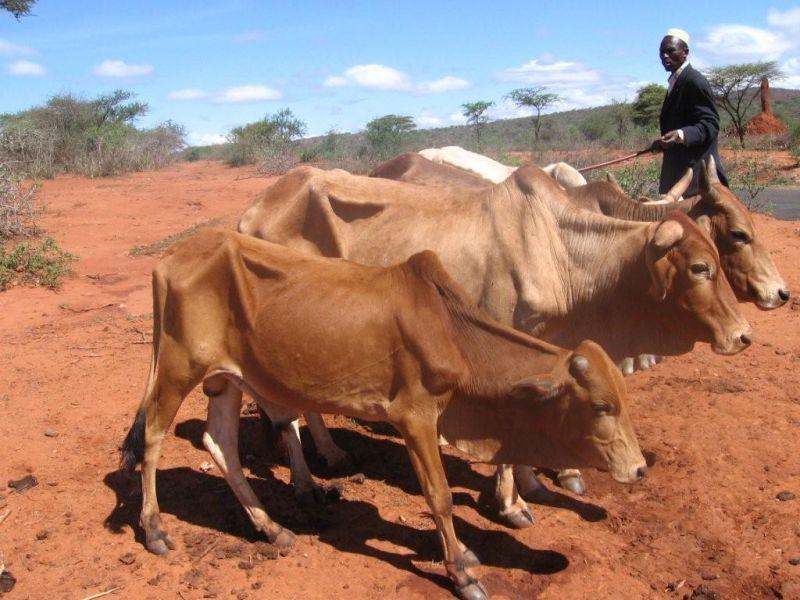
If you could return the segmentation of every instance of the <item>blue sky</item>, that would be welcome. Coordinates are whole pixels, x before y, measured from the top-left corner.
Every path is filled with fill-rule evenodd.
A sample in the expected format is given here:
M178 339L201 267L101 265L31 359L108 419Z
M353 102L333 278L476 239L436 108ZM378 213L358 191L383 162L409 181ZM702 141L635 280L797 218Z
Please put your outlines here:
M328 130L357 131L372 118L390 113L411 115L422 128L460 123L460 104L477 100L494 100L493 118L525 115L502 97L516 87L543 85L564 97L557 110L604 104L613 99L631 99L643 83L666 81L656 51L665 29L679 26L692 34L690 60L701 67L764 59L777 60L788 76L781 86L800 88L800 4L793 2L711 1L670 5L628 0L606 1L446 2L260 2L245 0L213 2L167 0L130 2L38 0L31 16L16 21L8 14L0 14L0 112L15 112L43 102L53 94L69 92L89 97L118 88L133 90L151 109L140 125L150 126L170 118L186 126L190 143L220 142L230 129L287 107L308 124L308 135L321 134Z

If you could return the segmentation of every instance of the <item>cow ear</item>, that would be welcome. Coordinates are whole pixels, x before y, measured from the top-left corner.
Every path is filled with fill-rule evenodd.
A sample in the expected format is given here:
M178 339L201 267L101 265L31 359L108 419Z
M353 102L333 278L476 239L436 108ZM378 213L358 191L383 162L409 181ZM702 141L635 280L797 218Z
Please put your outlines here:
M680 241L684 234L684 228L679 222L671 219L666 219L658 224L650 240L649 245L656 253L662 256Z
M675 220L667 219L658 224L646 249L646 263L651 276L651 285L648 293L657 301L663 301L671 287L675 274L675 268L665 255L672 248L682 239L684 232L683 226Z
M521 380L512 385L510 393L510 397L516 400L543 401L547 401L555 398L559 396L563 389L563 383L556 381L552 376L536 376Z
M707 215L700 215L696 220L696 222L705 233L711 238L712 232L712 225L710 217Z

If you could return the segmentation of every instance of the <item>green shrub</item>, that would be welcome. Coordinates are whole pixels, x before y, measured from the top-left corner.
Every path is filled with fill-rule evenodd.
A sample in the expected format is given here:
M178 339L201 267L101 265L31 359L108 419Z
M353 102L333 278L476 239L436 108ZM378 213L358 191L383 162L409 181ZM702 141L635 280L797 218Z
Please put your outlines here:
M377 160L386 160L395 156L401 152L408 133L412 131L415 127L412 117L390 114L373 119L367 123L364 135L366 145L360 151L361 158L367 157Z
M791 132L789 145L791 154L798 160L798 163L800 163L800 122L798 122L793 125Z
M96 176L158 168L174 160L184 144L185 132L181 126L169 120L151 129L138 129L132 123L147 112L147 104L132 101L133 93L121 90L109 94L88 101L70 94L53 96L43 105L16 114L0 116L0 159L13 163L16 169L33 177L51 177L60 172L67 171Z
M634 161L612 171L620 185L628 196L634 198L642 197L657 198L659 185L661 164L659 160L651 161L646 161L634 160Z
M13 283L40 285L53 289L60 287L61 281L65 276L71 273L70 264L77 260L77 256L62 250L52 238L48 238L39 243L31 242L23 242L16 244L10 251L0 245L0 290L4 290Z
M288 107L273 115L268 115L263 119L234 129L229 133L230 149L228 161L232 166L256 164L260 172L279 174L287 170L295 163L294 150L297 139L306 132L306 124L295 117Z

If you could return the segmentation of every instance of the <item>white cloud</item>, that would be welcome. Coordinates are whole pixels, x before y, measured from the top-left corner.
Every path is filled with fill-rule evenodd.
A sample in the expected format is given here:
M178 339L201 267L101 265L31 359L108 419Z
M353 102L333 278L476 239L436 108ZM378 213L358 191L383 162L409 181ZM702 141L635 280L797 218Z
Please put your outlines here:
M410 89L410 81L408 75L391 67L377 64L367 64L365 65L357 65L347 69L343 75L328 77L322 84L328 87L357 86L369 89L404 91Z
M265 33L262 31L249 31L233 36L231 40L233 43L240 44L244 44L257 42L265 39Z
M280 91L261 85L245 85L228 88L221 93L212 98L212 102L217 103L242 103L273 100L281 99L282 95Z
M438 80L427 82L420 82L416 87L419 94L429 94L446 92L451 91L467 89L471 86L470 82L461 78L450 76L446 76Z
M366 64L364 65L356 65L348 69L341 75L333 75L326 78L323 82L324 87L343 87L350 86L382 91L397 91L420 94L433 94L469 88L471 84L466 80L449 75L434 81L420 82L414 82L408 74L388 66L377 64Z
M450 115L449 119L452 123L459 124L466 124L467 120L465 116L463 114L459 113L454 113Z
M32 49L25 47L17 45L4 39L0 38L0 55L34 54Z
M347 78L342 76L329 76L324 80L323 85L327 87L340 87L347 86L349 82Z
M429 128L439 127L443 125L442 119L430 112L425 111L418 115L419 116L414 117L414 121L418 128L424 129Z
M42 76L46 74L46 69L38 63L26 60L19 60L9 64L7 70L10 75L24 76Z
M168 95L167 98L171 100L193 100L208 98L208 93L202 90L193 88L188 88L171 91Z
M786 87L795 89L800 88L800 57L793 57L785 61L781 66L781 68L786 75L784 79L780 81L780 87Z
M106 60L93 68L93 74L104 77L113 77L117 78L146 76L151 75L154 71L154 66L144 64L136 65L128 64L120 60Z
M745 25L731 24L724 24L711 27L704 39L697 44L698 48L711 55L718 60L735 61L764 60L775 60L783 53L794 45L780 33Z
M800 7L794 7L782 12L776 9L770 9L768 16L768 23L771 25L780 29L787 29L791 30L800 29Z
M582 86L595 83L600 80L599 72L583 65L582 63L555 59L552 55L546 55L540 58L531 60L523 65L506 69L497 74L497 78L502 81L512 81L536 85L552 86L561 88Z
M218 133L210 133L190 132L187 136L188 144L194 146L205 146L209 145L222 144L227 142L227 138L225 135Z

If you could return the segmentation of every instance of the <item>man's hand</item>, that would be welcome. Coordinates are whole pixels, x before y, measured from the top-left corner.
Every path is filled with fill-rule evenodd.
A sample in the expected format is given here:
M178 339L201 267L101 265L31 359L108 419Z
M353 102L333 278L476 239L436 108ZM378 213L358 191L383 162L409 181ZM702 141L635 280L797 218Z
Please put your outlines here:
M663 135L659 140L659 142L662 148L668 148L677 144L681 144L683 140L676 129Z

